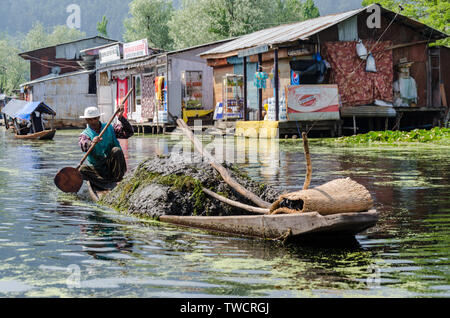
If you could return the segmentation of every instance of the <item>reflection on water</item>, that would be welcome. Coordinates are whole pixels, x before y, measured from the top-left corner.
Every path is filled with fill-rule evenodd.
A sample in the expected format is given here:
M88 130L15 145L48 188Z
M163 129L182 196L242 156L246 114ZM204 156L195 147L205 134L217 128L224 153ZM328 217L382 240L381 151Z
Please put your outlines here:
M151 221L142 221L93 204L88 199L87 189L83 188L78 196L63 194L54 187L53 176L64 166L77 166L81 154L76 144L78 131L58 131L55 140L50 142L17 141L0 129L0 296L80 296L195 297L228 296L263 297L420 296L449 296L449 253L450 195L449 179L450 149L440 147L410 147L406 149L393 147L344 148L323 146L312 140L313 186L341 177L350 177L365 185L374 196L376 207L381 213L381 219L377 226L358 236L352 244L334 246L282 245L261 240L216 235L203 231L180 228ZM301 142L285 141L280 142L224 138L208 145L216 156L228 161L236 161L257 180L290 191L300 188L304 181L305 167ZM180 142L174 137L135 137L122 143L130 168L150 156L166 154ZM191 148L187 140L180 148Z

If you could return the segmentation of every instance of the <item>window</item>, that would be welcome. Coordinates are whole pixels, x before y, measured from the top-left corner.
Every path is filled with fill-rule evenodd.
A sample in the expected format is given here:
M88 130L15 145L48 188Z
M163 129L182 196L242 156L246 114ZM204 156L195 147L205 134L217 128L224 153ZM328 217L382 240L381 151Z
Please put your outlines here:
M89 74L89 83L88 94L97 94L97 87L96 76L96 72L94 72Z
M338 24L338 31L339 41L356 41L359 39L358 38L357 16L355 16L351 18Z
M132 111L135 112L141 106L142 102L142 90L141 79L141 75L133 76L135 88L135 94L134 103Z
M182 74L182 106L187 109L203 109L203 92L202 71L183 71Z

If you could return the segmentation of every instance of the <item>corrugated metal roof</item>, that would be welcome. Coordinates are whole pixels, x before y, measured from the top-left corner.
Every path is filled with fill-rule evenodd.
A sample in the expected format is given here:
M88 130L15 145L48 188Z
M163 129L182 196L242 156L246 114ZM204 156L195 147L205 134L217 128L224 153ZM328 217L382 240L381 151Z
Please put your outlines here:
M366 9L366 8L359 9L342 13L329 15L316 18L300 22L275 27L258 31L241 37L233 41L216 48L203 53L202 55L219 54L258 46L267 44L272 45L300 40L304 40L313 35L329 27L345 20Z
M283 25L258 31L241 37L235 40L201 54L202 57L207 58L208 55L213 55L224 54L239 51L250 48L266 45L273 46L279 44L293 42L299 40L305 40L314 35L330 27L346 20L362 12L379 5L373 3L372 5L362 8L342 13L333 14L307 20L301 22ZM423 26L435 34L431 38L435 39L448 37L448 35L407 17L398 14L398 20L402 23L415 27ZM380 6L382 13L390 15L397 14Z
M96 71L94 70L80 70L82 71L78 71L67 73L65 73L61 75L53 74L49 74L45 76L38 78L32 81L27 82L19 85L22 86L20 87L31 85L50 80L60 79L61 78L78 75L86 73L92 73Z
M53 47L57 47L75 43L87 41L95 39L102 39L111 42L119 42L116 40L111 39L101 36L97 36L99 35L85 38L83 38L67 42L61 43L56 45L52 45L35 49L33 50L22 52L18 54L19 56L24 55L37 51L50 48Z

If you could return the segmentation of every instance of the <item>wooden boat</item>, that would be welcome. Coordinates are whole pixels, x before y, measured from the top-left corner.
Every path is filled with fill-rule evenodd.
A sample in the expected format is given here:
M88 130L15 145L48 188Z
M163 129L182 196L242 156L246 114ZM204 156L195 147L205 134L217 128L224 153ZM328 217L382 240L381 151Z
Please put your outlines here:
M24 139L29 140L27 139L34 140L52 140L55 135L56 131L55 129L51 130L46 130L36 133L24 135L19 135L15 134L15 138L20 139Z
M168 215L159 217L159 221L176 225L202 229L218 232L244 236L278 240L302 238L308 236L318 236L324 238L328 238L340 236L351 237L373 226L377 223L380 214L374 209L365 212L353 213L343 213L323 216L316 212L311 212L295 214L263 215L219 216L170 216ZM99 191L88 182L89 191L92 199L96 202L110 191Z
M14 131L16 139L33 140L51 140L55 135L56 131L53 127L53 123L56 112L51 107L40 101L31 102L20 100L11 100L2 111L4 115L10 116L14 123ZM50 123L50 129L45 129L43 119L43 115L51 115L52 117ZM35 132L37 133L20 134L16 133L25 130ZM24 121L28 124L24 126L22 125Z

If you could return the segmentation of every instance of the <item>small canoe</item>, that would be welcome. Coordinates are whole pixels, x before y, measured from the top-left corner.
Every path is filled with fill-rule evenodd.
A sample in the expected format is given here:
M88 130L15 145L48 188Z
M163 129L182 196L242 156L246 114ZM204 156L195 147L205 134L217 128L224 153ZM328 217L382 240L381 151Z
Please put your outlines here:
M16 139L33 140L52 140L55 135L56 131L55 129L51 130L46 130L36 133L24 135L17 135L16 133L15 137Z
M175 216L167 215L159 217L159 221L175 225L208 230L210 231L244 236L278 240L295 239L310 236L320 237L327 239L335 237L351 237L375 225L379 218L379 213L374 209L365 212L351 213L343 213L323 216L316 212L311 212L295 214L261 215L215 216ZM107 194L110 190L99 190L94 187L88 182L89 193L93 201L96 202L103 196Z
M316 212L282 215L229 216L217 217L189 216L161 216L160 221L183 226L199 228L219 232L269 239L293 239L307 235L324 235L328 237L345 236L353 236L375 225L378 220L378 213L375 209L366 212L352 213L343 213L323 216Z

